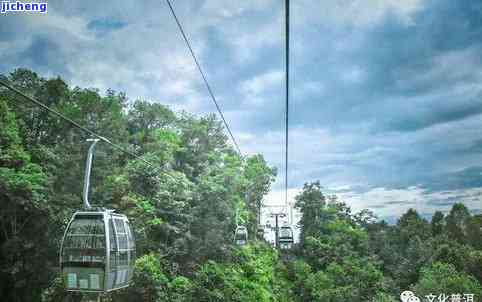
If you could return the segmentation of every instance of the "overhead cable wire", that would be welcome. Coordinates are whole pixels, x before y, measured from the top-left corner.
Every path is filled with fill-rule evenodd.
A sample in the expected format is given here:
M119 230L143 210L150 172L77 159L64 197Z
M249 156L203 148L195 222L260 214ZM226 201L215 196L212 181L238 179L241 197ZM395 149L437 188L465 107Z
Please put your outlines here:
M233 143L239 154L242 155L242 153L236 140L228 124L220 107L208 82L207 78L200 65L188 39L170 1L166 0L169 7L170 11L173 16L182 36L188 48L197 68L201 75L207 89L212 100L215 105L218 112L224 124L225 128L226 128Z
M289 134L288 130L289 126L289 40L290 40L289 36L290 32L289 27L289 21L290 17L289 13L290 9L289 0L285 0L285 65L285 85L286 89L285 102L286 109L285 107L285 206L288 206L288 171L289 165L288 167L289 143Z
M160 169L156 165L146 160L140 156L132 152L127 150L116 144L112 142L108 139L81 125L63 114L49 107L31 96L28 95L4 81L0 79L0 84L6 88L12 91L38 106L50 113L57 116L73 125L75 127L87 133L91 136L97 138L101 141L106 143L113 148L141 161L146 164L155 169ZM159 171L161 173L173 179L173 177L165 172Z

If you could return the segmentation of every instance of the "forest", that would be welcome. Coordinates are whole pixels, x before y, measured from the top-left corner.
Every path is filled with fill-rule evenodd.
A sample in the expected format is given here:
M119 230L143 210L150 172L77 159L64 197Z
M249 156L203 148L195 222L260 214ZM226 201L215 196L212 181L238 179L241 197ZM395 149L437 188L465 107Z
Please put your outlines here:
M472 214L464 204L455 202L448 213L437 211L429 221L411 208L392 225L379 219L368 209L355 212L342 200L325 192L322 182L308 180L296 198L296 207L301 214L299 243L287 251L276 250L255 235L263 199L276 179L277 171L267 163L262 154L243 157L230 145L222 124L215 115L196 116L187 112L176 112L154 100L129 99L124 93L110 90L102 92L92 88L71 87L60 77L44 78L28 69L16 69L0 78L51 108L159 167L157 171L140 159L133 158L100 142L95 155L91 180L91 203L127 214L132 225L138 249L132 286L101 296L103 301L339 301L400 301L400 292L411 290L423 301L482 301L482 214ZM82 188L88 135L3 87L0 93L0 295L2 301L77 301L85 297L68 294L59 273L59 250L64 230L72 214L82 206ZM250 236L248 245L239 248L233 243L233 234L238 221L247 226Z

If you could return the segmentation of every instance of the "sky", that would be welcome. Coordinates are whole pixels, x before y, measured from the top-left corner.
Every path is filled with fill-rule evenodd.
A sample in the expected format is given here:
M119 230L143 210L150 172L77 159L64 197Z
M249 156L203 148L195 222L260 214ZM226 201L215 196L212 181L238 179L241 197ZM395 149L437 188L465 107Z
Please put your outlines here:
M356 211L367 207L382 218L393 221L410 207L429 218L437 209L446 213L454 202L464 202L474 214L482 211L482 1L426 0L341 0L337 1L293 0L291 4L290 145L289 196L292 200L306 182L319 180L327 194L336 194ZM71 85L126 92L131 100L140 99L162 103L174 109L204 114L216 111L165 2L161 1L49 1L47 14L9 13L0 15L0 73L8 73L19 67L29 68L46 77L59 75ZM284 0L223 1L219 0L171 0L242 151L246 155L260 153L279 170L278 178L266 200L266 204L279 204L283 202L284 124Z

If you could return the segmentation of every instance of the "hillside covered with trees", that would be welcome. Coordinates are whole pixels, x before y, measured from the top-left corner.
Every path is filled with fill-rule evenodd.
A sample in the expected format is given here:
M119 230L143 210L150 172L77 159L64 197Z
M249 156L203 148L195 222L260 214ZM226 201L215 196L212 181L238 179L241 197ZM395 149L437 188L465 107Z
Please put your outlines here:
M145 163L100 142L95 153L91 182L91 202L96 205L115 209L129 217L135 233L137 252L133 285L127 288L104 296L105 301L373 301L381 302L398 301L401 292L411 290L421 297L443 294L472 294L475 301L482 301L482 215L473 215L462 203L455 203L449 213L436 212L429 222L413 210L409 210L393 225L380 221L368 210L354 213L343 201L325 194L320 182L307 182L296 199L296 207L302 213L300 243L289 251L277 251L263 241L250 236L250 243L244 247L236 247L232 239L237 220L247 226L250 234L256 234L260 206L276 176L276 170L268 165L261 154L242 158L229 144L222 125L214 115L197 116L184 112L176 112L158 102L143 100L129 100L125 94L109 90L104 94L94 89L70 87L59 77L46 79L29 70L18 69L0 78L73 120L158 166L157 171ZM2 301L52 301L81 300L80 296L68 297L59 275L58 254L62 235L72 213L82 206L81 195L88 136L70 124L29 103L11 91L0 89L0 296Z

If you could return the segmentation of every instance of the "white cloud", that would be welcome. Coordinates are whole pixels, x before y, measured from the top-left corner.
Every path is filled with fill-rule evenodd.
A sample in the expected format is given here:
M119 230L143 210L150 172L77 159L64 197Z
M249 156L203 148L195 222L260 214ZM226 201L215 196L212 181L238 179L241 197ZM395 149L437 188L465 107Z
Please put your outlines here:
M213 0L209 0L204 3L202 10L206 13L212 15L210 16L221 18L221 19L239 17L248 11L257 11L266 9L276 1L270 0L255 0L235 1Z
M361 68L357 66L354 66L345 71L341 73L341 79L346 82L353 83L361 83L366 75L366 72Z
M212 109L209 102L202 103L201 98L207 95L200 76L174 23L170 21L163 25L171 28L167 32L162 26L156 27L149 26L151 11L141 18L134 18L135 12L130 13L120 17L126 17L131 23L100 38L87 29L87 24L92 20L90 15L69 15L53 6L49 11L48 18L37 16L25 19L29 22L28 27L43 28L42 38L54 41L59 48L56 53L57 57L66 58L64 68L70 73L62 76L73 86L98 88L102 92L109 88L126 92L129 97L154 100L169 104L176 110L186 110L194 112L207 112L206 108ZM196 52L201 62L206 43L202 40L195 40ZM16 46L21 45L23 49L30 46L30 42L34 35L28 33L23 41L29 41L28 43L12 43ZM45 75L54 75L47 71ZM16 49L18 54L22 49Z
M275 211L286 211L285 202L285 191L283 190L279 190L275 191L272 191L267 194L264 199L264 205L268 207L272 207ZM292 205L294 204L295 196L299 194L302 190L298 188L291 188L293 189L288 189L288 205Z
M318 20L324 20L331 23L341 25L367 26L374 25L381 21L389 12L400 18L405 24L409 25L413 24L412 15L416 12L423 8L423 0L352 0L330 1L306 1L293 2L294 18L293 18L297 25L308 23L318 23Z
M437 210L447 213L455 202L463 202L470 210L482 210L482 188L462 189L444 192L431 192L418 186L414 186L401 189L389 189L381 187L375 188L363 193L350 192L337 194L341 200L346 202L356 211L367 208L371 210L381 217L388 217L399 216L406 212L411 207L421 214L432 214Z
M342 190L344 192L336 194L339 199L347 203L355 213L363 209L368 209L372 211L380 218L389 218L398 217L407 212L410 208L415 209L420 215L430 215L437 211L448 213L455 202L462 202L471 210L482 211L482 188L463 189L450 191L432 192L417 186L413 186L400 189L390 189L382 187L374 188L362 193L351 191L352 186L343 186L341 187L327 189L328 192L333 192L329 189ZM274 212L286 213L290 218L285 218L283 221L289 222L292 216L292 225L296 225L299 221L300 215L294 208L294 204L295 196L301 193L301 189L288 189L289 208L284 206L285 194L284 190L278 190L270 192L265 198L263 213L263 221L270 221L269 213Z
M315 96L319 98L323 97L327 89L325 84L320 81L304 81L302 82L291 83L291 91L290 95L291 99L290 98L291 103L296 104L300 104L300 105L304 102L307 97Z
M66 34L70 35L76 39L81 40L84 42L93 41L94 37L87 29L87 20L77 16L71 16L67 17L57 10L56 11L55 6L49 6L48 14L44 15L36 15L26 14L21 17L27 28L43 29L41 32L52 32Z
M273 8L274 10L264 18L253 19L252 22L245 22L245 20L239 20L236 22L223 23L223 26L219 29L223 34L225 41L230 47L234 54L235 62L239 65L247 64L259 58L260 53L264 50L270 47L275 47L281 49L284 42L282 25L283 23L283 15L282 6L278 4ZM277 55L281 61L284 54L280 51ZM241 29L239 24L243 24Z
M278 91L282 88L284 76L283 72L279 70L272 70L274 71L269 71L242 82L239 89L243 96L243 102L250 105L262 105L269 101L273 101L272 95L267 95L265 94L275 89Z

